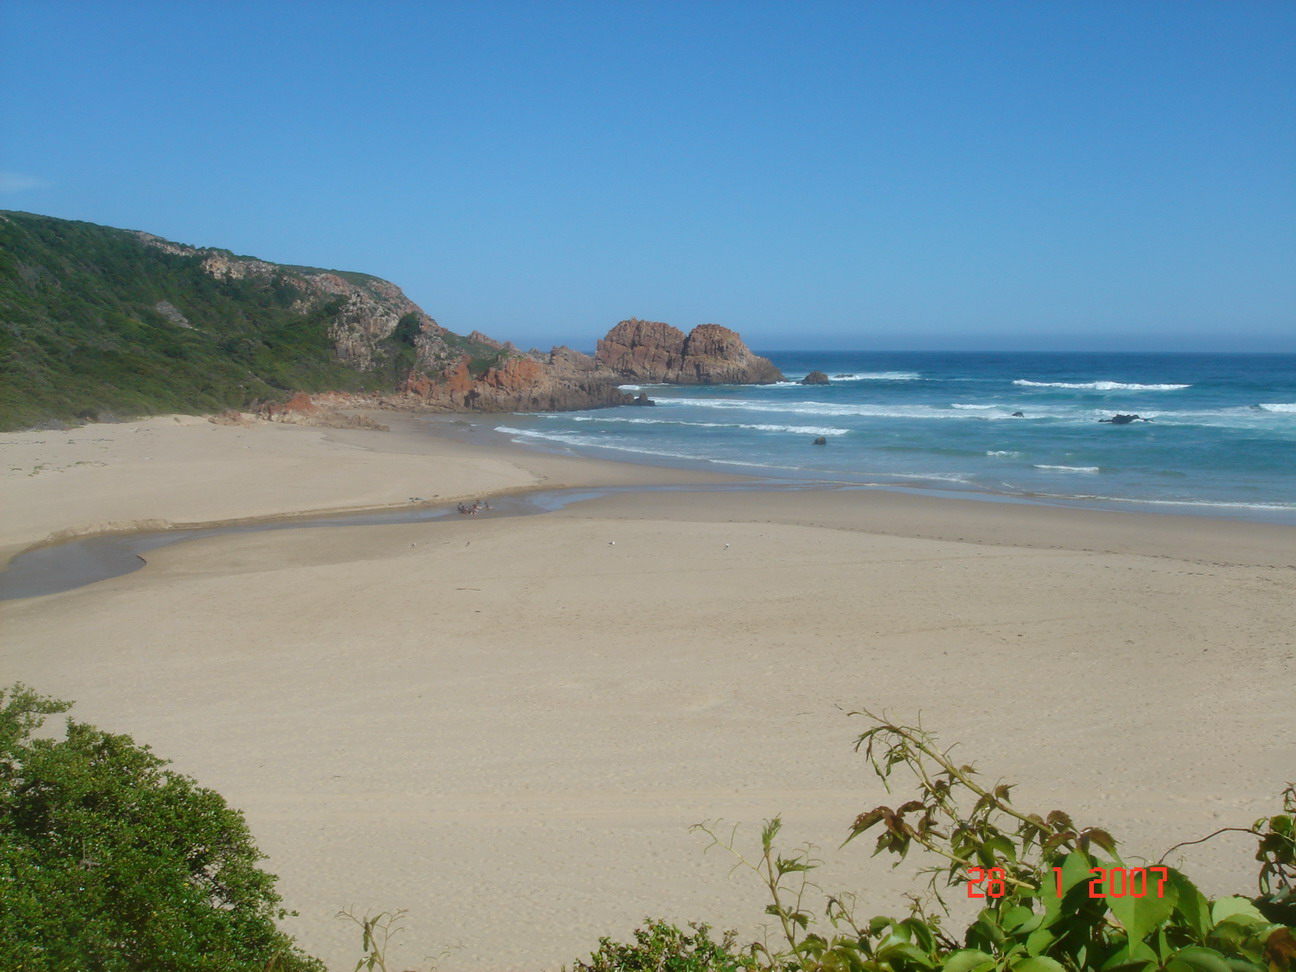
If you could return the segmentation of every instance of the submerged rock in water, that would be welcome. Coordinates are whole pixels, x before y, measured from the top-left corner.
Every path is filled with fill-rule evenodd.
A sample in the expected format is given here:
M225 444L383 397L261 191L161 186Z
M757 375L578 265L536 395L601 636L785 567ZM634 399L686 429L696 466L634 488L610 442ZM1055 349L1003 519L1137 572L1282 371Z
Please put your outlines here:
M830 383L828 376L822 371L815 370L810 372L802 379L801 384L806 385L825 385Z
M1101 423L1119 425L1130 424L1136 421L1150 422L1154 420L1148 418L1144 418L1137 414L1126 414L1118 413L1111 418L1097 420Z

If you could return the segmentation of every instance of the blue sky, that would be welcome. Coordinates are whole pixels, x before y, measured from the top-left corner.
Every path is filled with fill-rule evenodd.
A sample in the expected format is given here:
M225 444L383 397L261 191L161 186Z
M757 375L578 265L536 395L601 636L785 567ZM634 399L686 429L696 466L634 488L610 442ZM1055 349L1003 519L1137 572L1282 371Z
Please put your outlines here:
M754 348L1296 350L1296 2L1095 0L800 2L282 2L0 0L0 207L121 226L282 262L361 270L393 280L445 326L543 347L559 342L586 348L617 320L634 315L687 327L711 321L739 329Z

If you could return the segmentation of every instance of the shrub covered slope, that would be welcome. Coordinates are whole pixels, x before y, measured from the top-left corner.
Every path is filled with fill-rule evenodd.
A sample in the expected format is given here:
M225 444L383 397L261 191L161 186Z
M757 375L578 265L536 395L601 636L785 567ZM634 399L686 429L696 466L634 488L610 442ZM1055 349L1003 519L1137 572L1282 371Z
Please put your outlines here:
M271 264L223 251L177 245L141 233L20 212L0 212L0 431L26 427L48 419L71 420L113 415L211 411L283 397L292 390L389 391L409 375L417 359L425 368L464 354L477 359L493 359L498 349L445 332L390 284L369 275Z

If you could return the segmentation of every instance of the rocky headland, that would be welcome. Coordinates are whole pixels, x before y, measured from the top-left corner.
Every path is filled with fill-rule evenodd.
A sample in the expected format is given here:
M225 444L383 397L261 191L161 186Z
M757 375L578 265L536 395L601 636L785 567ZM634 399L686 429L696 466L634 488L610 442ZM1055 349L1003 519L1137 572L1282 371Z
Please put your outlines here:
M677 384L767 384L783 380L783 374L767 359L753 354L736 331L714 324L703 324L696 327L687 335L669 324L632 318L617 324L597 345L596 360L622 379L643 382Z
M274 263L222 249L187 245L146 233L17 212L0 212L0 315L0 430L80 420L105 420L164 412L218 413L247 411L280 421L331 423L343 420L305 407L311 396L329 395L332 405L447 411L554 411L652 403L619 390L625 382L697 384L775 382L783 377L770 361L752 354L736 331L713 324L700 325L687 335L668 324L630 319L611 328L593 357L567 347L526 351L476 331L464 336L446 329L389 281L364 273Z

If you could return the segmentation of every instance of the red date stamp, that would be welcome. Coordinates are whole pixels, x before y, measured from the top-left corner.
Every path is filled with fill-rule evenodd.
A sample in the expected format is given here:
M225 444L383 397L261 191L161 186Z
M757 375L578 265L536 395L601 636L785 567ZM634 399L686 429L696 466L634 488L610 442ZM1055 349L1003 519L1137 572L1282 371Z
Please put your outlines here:
M1138 867L1129 869L1117 867L1111 868L1094 867L1089 870L1095 877L1088 881L1090 898L1120 898L1125 897L1142 898L1148 896L1151 884L1148 874L1159 875L1155 880L1155 897L1164 897L1165 885L1168 879L1168 868L1160 865L1146 868ZM967 897L975 899L1000 898L1006 893L1008 880L1003 868L968 867ZM1062 867L1054 867L1057 894L1060 898L1063 894Z

